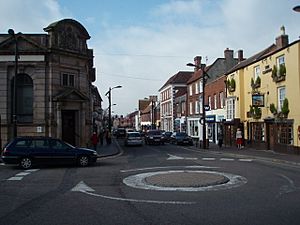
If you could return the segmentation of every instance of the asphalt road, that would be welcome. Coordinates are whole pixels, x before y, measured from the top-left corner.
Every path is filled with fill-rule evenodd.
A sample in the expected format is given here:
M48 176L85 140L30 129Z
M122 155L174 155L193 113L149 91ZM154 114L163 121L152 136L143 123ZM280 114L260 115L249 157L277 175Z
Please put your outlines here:
M188 225L196 224L219 225L267 225L300 225L300 166L261 159L256 156L235 154L197 151L194 147L176 145L124 147L121 140L118 145L110 147L121 151L120 155L100 158L95 165L85 168L81 168L70 166L51 167L47 166L39 167L29 171L22 170L16 167L0 165L0 225L90 225L98 224L105 225ZM225 184L213 183L221 177L228 179Z

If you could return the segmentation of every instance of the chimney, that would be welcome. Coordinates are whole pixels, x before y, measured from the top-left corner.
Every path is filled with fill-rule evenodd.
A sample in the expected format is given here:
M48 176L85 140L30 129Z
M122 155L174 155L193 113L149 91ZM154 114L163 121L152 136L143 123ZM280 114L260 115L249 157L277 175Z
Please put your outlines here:
M225 62L226 61L234 60L233 59L233 50L231 50L228 48L227 47L224 51Z
M200 56L196 56L194 59L194 63L196 66L194 70L197 71L201 66L201 61L202 57Z
M240 62L244 60L243 54L243 50L239 49L241 50L238 50L238 62Z
M289 43L288 35L285 34L285 28L283 25L280 29L281 32L280 37L279 35L276 39L276 45L277 49L283 48L287 46Z

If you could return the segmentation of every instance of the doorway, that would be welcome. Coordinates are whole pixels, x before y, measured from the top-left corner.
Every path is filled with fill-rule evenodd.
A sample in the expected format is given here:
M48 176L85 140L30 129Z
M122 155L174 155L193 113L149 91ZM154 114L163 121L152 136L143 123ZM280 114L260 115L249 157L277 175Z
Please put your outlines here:
M76 128L76 121L75 117L76 115L76 111L72 110L62 110L62 140L66 142L75 146L76 144L75 130Z

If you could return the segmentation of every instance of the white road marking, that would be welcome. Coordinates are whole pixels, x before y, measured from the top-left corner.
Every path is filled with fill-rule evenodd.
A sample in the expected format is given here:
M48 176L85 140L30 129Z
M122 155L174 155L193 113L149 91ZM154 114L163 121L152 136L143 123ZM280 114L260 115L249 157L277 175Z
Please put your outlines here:
M4 163L0 163L0 166L4 166L5 164Z
M25 176L31 173L29 172L21 172L15 175L16 176Z
M188 158L190 157L187 158L174 155L168 154L169 156L170 157L166 160L196 160L199 158Z
M193 166L176 166L160 167L154 167L140 168L124 170L120 170L121 173L134 172L150 170L167 169L176 169L180 168L195 169L216 169L220 167L201 166L195 165Z
M285 179L288 183L287 185L282 185L280 188L278 195L275 197L280 197L281 195L286 194L292 192L294 192L300 189L300 188L296 187L293 180L286 176L282 174L277 174L280 176Z
M252 162L254 160L252 159L237 159L241 162Z
M17 177L11 177L6 180L13 181L18 181L23 179L23 177L18 176L20 177L16 176Z
M17 174L14 176L7 179L9 181L19 181L23 179L24 177L25 176L26 176L32 173L33 172L35 172L39 170L40 169L34 169L30 170L26 170Z
M187 205L196 204L196 202L192 202L176 201L162 201L150 200L132 199L122 198L109 196L93 193L90 192L94 192L94 189L93 189L85 184L83 181L80 181L75 187L70 190L74 192L79 192L93 196L98 197L99 197L111 200L124 201L129 202L144 203L163 204L178 204Z
M202 160L207 161L213 161L217 159L215 158L202 158Z
M234 161L236 159L230 158L220 158L220 161Z

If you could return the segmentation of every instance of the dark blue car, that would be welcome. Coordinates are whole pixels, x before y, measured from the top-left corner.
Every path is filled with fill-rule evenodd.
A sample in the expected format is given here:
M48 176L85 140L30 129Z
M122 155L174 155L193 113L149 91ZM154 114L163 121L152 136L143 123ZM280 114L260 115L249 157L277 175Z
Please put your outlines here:
M171 143L179 145L181 144L182 145L186 144L187 145L193 145L193 141L191 137L189 136L184 132L174 132L171 136L170 143Z
M2 159L5 164L16 164L20 165L23 169L27 169L31 168L35 164L77 164L80 166L87 166L92 163L96 162L98 155L96 151L90 149L82 148L78 148L73 146L58 139L47 137L17 137L6 145L3 150L1 156Z

